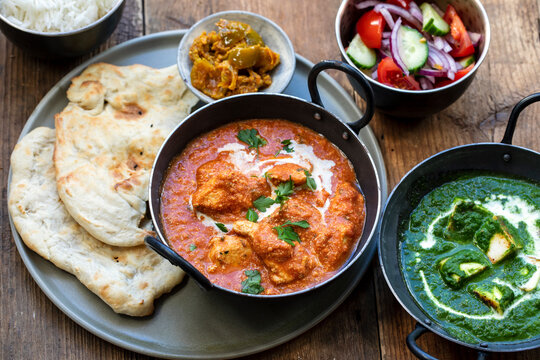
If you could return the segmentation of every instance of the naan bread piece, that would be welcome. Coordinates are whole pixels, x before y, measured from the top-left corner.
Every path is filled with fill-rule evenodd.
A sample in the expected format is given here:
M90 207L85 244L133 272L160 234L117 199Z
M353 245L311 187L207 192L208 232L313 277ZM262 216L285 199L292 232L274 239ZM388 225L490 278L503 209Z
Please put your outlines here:
M85 231L68 213L58 196L56 186L55 169L52 161L55 138L55 130L42 127L34 130L23 138L15 148L11 156L12 176L8 203L8 207L16 228L26 245L34 251L60 268L76 276L81 282L102 299L116 312L133 316L144 316L153 313L153 300L167 292L180 282L184 274L178 267L172 265L155 253L144 246L130 247L115 247L100 242Z
M143 244L145 235L154 233L150 230L150 222L145 219L149 177L155 156L166 136L186 117L197 100L181 80L175 66L162 69L155 69L141 65L120 67L108 64L99 63L90 66L79 76L74 78L67 94L70 104L55 118L57 135L54 159L59 194L68 211L78 223L96 238L108 244L118 246L133 246Z

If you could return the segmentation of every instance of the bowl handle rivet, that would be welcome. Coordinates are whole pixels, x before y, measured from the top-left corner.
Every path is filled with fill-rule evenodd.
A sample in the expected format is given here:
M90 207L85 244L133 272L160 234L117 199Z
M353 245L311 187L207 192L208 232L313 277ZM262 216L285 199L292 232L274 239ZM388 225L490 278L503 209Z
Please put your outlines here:
M427 325L431 325L431 320L427 319L425 321L426 326Z
M511 160L511 155L509 154L504 154L503 156L503 160L506 162L510 162Z
M343 132L342 137L344 140L348 140L349 138L349 134L347 132Z
M322 118L320 114L321 113L315 113L313 116L315 120L320 121Z
M480 343L480 345L478 346L485 348L489 347L488 346L488 344L486 343Z

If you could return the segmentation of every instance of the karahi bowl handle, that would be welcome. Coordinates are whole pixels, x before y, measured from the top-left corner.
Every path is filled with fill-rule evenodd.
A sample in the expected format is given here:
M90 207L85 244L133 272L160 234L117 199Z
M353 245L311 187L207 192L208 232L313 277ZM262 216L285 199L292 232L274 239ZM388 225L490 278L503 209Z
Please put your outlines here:
M189 276L194 279L201 288L205 290L211 290L214 286L207 277L206 277L190 263L178 254L168 246L163 243L157 239L151 236L145 236L145 242L148 247L169 261L173 265L180 267Z

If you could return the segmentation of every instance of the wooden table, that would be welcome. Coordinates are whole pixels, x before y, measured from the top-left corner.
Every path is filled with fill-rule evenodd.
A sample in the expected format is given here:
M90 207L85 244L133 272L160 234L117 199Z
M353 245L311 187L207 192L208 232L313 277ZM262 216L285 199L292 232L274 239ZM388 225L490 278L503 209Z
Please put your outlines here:
M289 35L297 52L314 62L324 59L336 59L340 57L334 34L334 19L341 0L284 0L276 1L254 0L128 0L121 23L107 43L94 53L78 59L54 62L34 59L25 54L0 35L0 100L1 130L0 165L2 190L0 211L2 240L0 258L0 359L144 359L148 358L111 345L78 326L50 302L31 278L16 250L9 227L6 205L9 157L25 121L46 92L72 68L102 50L132 38L165 30L187 28L201 18L217 11L241 9L262 14L278 23ZM380 144L387 168L390 191L411 167L432 154L456 145L486 141L500 141L510 109L521 98L540 89L540 48L538 24L540 2L536 0L484 0L484 4L491 21L492 41L487 59L480 68L472 85L458 101L445 111L425 119L411 121L392 119L377 113L371 124ZM378 263L374 260L371 268L355 290L339 308L319 325L292 341L258 355L253 355L251 359L413 359L405 344L404 338L414 327L414 321L395 300L382 276ZM513 143L540 151L540 104L532 106L522 114ZM432 335L427 335L419 341L422 347L441 359L475 359L475 353ZM540 349L516 354L494 355L492 359L540 359ZM345 78L338 76L340 82L353 96L353 91Z

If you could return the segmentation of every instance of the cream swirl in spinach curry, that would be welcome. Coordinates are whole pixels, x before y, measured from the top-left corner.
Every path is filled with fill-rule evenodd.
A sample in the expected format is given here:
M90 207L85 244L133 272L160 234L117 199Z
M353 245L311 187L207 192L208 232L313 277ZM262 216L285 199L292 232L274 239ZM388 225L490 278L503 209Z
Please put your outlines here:
M540 291L537 286L540 279L540 187L538 183L495 175L475 174L462 177L442 185L423 197L411 214L406 229L402 232L400 246L403 273L410 291L428 314L454 336L466 342L475 343L482 341L497 342L516 341L538 336L540 332Z

